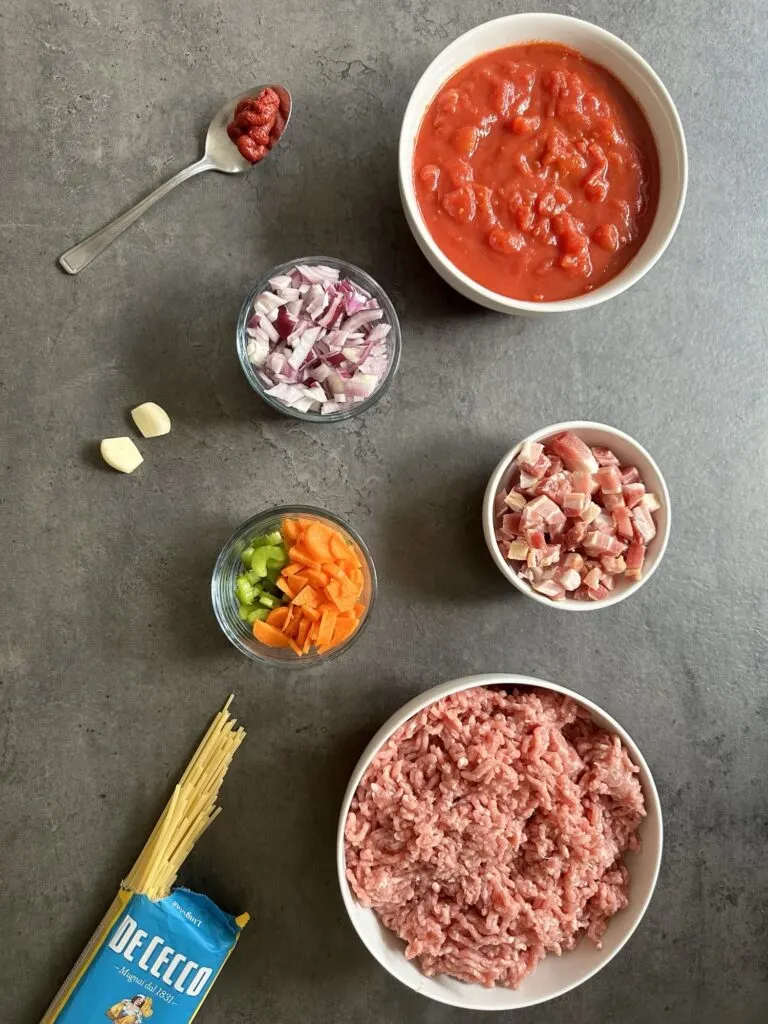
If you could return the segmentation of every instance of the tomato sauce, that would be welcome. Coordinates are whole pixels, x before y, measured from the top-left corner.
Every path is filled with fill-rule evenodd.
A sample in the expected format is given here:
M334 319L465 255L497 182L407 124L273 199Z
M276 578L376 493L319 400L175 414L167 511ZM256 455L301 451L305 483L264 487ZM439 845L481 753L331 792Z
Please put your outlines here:
M279 138L285 126L285 119L280 110L280 98L277 92L266 86L256 97L249 97L241 101L236 107L233 119L227 126L227 133L243 157L251 163L258 163Z
M419 207L434 241L453 264L478 283L502 295L539 302L567 299L595 289L619 273L637 253L650 230L659 198L659 163L652 132L637 102L611 73L571 49L555 43L537 42L495 50L469 63L446 82L425 113L415 146L414 179Z

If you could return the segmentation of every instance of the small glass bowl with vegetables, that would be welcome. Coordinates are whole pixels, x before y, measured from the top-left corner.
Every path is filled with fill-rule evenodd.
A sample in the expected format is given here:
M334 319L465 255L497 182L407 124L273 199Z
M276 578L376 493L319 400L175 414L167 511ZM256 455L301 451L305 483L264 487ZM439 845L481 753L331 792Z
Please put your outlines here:
M375 568L368 549L357 533L338 516L312 506L279 506L261 512L244 522L224 545L214 568L211 586L213 609L220 627L232 644L250 659L268 664L313 665L336 656L353 645L370 617L377 586Z
M246 297L240 312L237 328L237 354L246 379L263 400L281 413L312 423L335 423L370 409L386 393L399 367L402 344L400 326L393 304L381 286L363 270L343 260L324 256L309 256L287 262L268 271Z

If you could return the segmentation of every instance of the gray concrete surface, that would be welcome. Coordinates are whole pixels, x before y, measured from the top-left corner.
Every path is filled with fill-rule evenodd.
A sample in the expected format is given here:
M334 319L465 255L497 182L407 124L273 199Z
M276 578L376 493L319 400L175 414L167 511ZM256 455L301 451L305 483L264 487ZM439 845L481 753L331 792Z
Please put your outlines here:
M349 773L368 736L408 697L448 677L495 669L525 672L566 683L605 705L633 733L657 775L666 817L665 859L656 897L633 941L601 975L556 1003L502 1018L519 1024L691 1024L756 1024L768 1020L766 581L766 104L763 0L730 3L588 2L543 5L599 22L638 48L658 70L679 105L692 158L689 199L678 234L661 264L625 297L583 315L531 323L484 312L455 296L430 270L407 232L396 192L395 146L408 91L430 59L452 38L478 22L516 8L488 2L302 3L6 0L0 9L3 157L0 189L2 489L0 711L0 1022L35 1022L79 952L146 836L199 732L231 689L250 734L225 787L224 814L187 864L186 882L254 919L200 1016L208 1024L282 1024L288 1022L458 1024L472 1016L427 1002L396 983L372 961L348 925L337 893L333 856L337 809ZM674 501L673 534L665 565L636 599L589 619L548 613L510 591L484 551L480 526L481 491L500 453L530 429L571 417L592 417L620 426L646 443L666 473ZM273 415L250 392L236 363L233 330L241 298L264 266L311 251L343 256L367 268L388 287L402 318L406 346L399 380L375 412L346 425L312 429ZM348 516L369 542L381 575L378 608L367 634L349 655L318 672L270 672L242 660L220 634L210 611L207 584L216 553L234 525L259 507L308 500ZM210 175L183 186L76 280L57 270L55 256L196 156L209 115L226 95L271 78L292 88L296 114L279 154L243 181ZM100 437L126 432L126 411L146 398L161 402L174 417L171 438L142 443L147 461L132 478L106 471L96 455Z

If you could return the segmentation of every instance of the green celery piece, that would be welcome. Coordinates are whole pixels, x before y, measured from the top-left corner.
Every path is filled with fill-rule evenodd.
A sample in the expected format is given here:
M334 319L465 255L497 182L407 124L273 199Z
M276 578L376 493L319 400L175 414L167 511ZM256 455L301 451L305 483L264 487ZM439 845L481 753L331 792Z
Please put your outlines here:
M280 561L283 565L286 558L285 550L280 546L266 546L258 550L263 556L267 563L272 563L276 564Z
M237 578L235 590L237 598L241 604L250 605L254 603L255 596L253 587L245 576L241 576Z
M244 575L254 588L254 589L258 589L260 582L261 578L253 569L249 569Z
M249 611L249 613L247 621L251 624L257 620L261 621L265 621L269 613L269 609L265 607L260 607Z
M258 603L268 609L272 609L276 607L280 604L280 599L274 595L263 593L258 598Z
M238 609L238 614L240 619L244 621L248 621L249 617L253 610L250 606L240 603Z
M255 550L251 560L251 569L261 578L267 575L267 566L266 564L267 555L264 553L270 549L265 547L260 547Z
M251 540L251 546L258 547L273 546L282 543L282 536L280 531L272 531L274 532L267 533Z
M250 560L254 549L252 545L248 545L242 552L240 557L244 564L250 565Z

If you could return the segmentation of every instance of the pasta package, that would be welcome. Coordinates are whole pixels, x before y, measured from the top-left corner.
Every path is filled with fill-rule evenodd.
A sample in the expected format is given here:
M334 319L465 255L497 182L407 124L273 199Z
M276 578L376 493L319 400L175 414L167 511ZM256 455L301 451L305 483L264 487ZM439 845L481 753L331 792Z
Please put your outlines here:
M232 697L217 715L173 793L142 852L94 934L47 1011L40 1024L103 1024L107 1019L119 1024L141 1024L153 1017L153 1024L188 1024L197 1013L248 920L247 913L234 917L220 910L208 897L174 885L180 868L198 838L222 808L215 806L220 787L233 755L246 733L228 715Z

